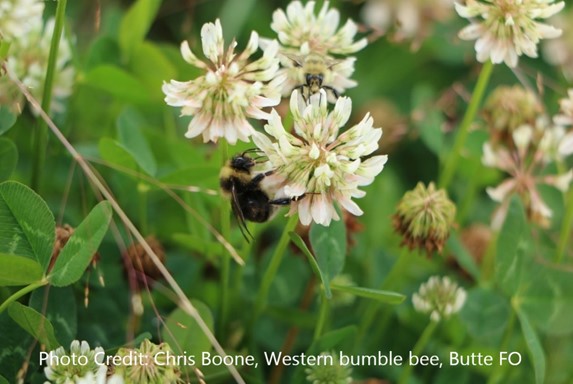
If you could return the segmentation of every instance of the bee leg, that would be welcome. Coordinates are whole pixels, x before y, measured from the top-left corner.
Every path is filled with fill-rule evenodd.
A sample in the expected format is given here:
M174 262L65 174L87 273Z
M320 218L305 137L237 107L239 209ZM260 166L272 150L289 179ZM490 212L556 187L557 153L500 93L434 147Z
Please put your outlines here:
M274 172L274 170L271 170L266 172L258 174L252 178L250 182L249 183L250 186L255 187L266 177L272 175Z
M281 198L275 199L269 201L269 204L275 205L279 205L283 206L288 205L292 202L296 202L305 197L306 194L303 194L299 196Z
M331 91L335 97L337 99L338 99L340 95L338 91L332 87L330 86L323 86L323 88Z
M295 90L299 90L301 91L301 95L305 103L308 104L308 99L306 95L305 97L304 91L305 85L303 84L298 86L297 85L294 89L293 87L293 91ZM309 92L310 94L310 89Z

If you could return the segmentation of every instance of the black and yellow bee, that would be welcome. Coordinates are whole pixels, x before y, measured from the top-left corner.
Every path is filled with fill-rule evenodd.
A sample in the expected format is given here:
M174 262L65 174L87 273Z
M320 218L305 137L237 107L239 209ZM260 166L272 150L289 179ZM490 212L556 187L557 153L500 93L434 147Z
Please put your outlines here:
M308 55L300 56L286 54L284 55L294 62L296 66L301 68L304 75L304 83L297 86L293 89L300 89L303 97L305 101L308 101L311 95L318 93L322 88L326 91L330 91L335 98L338 98L340 93L330 85L324 83L327 71L330 71L332 67L341 61L328 58L320 54L310 53Z
M220 186L223 194L230 199L233 213L237 220L242 233L247 241L252 236L246 225L246 221L261 223L267 221L272 218L280 206L288 206L291 202L300 200L304 195L294 197L274 198L274 192L267 189L262 181L267 177L273 174L273 170L260 173L255 173L254 168L257 163L256 158L252 158L249 153L257 151L246 151L231 158L221 170L220 175Z

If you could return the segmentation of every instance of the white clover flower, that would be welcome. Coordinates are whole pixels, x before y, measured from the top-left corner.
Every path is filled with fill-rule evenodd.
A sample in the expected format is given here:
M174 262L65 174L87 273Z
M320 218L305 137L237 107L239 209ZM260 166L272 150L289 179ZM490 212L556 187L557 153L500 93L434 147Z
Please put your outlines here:
M25 38L25 34L42 24L42 16L44 9L44 2L37 0L2 0L0 3L0 34L5 38L10 40L15 39Z
M431 320L436 322L448 318L452 315L459 312L465 302L467 296L466 291L449 278L445 277L431 276L427 282L421 285L417 293L413 293L412 300L415 310L422 313L429 313Z
M55 19L49 19L44 27L41 18L33 25L29 25L29 29L26 34L15 39L11 43L8 59L6 64L11 73L15 74L30 91L37 100L41 101L42 97L52 36L55 24ZM62 112L64 108L64 100L71 95L74 81L75 71L71 64L72 58L70 44L64 32L61 38L56 64L52 95L51 112ZM6 76L0 78L0 105L8 105L13 112L20 113L24 102L24 97L13 82Z
M114 374L108 378L106 370L102 369L96 374L91 373L93 372L89 372L85 377L79 378L74 381L74 384L124 384L125 382L123 377L117 374Z
M277 57L278 43L273 41L267 46L262 57L250 63L248 59L258 48L259 38L257 32L252 32L247 46L243 52L237 55L233 52L237 44L234 40L225 51L221 24L218 19L213 23L205 23L201 31L202 48L207 61L201 61L194 55L186 41L181 44L181 53L186 62L205 71L205 74L192 80L183 82L172 80L168 83L164 83L162 89L166 96L165 101L168 105L181 108L181 116L193 116L185 136L190 139L202 134L204 142L215 141L222 137L233 145L239 140L247 142L254 129L246 118L268 119L268 113L263 112L262 108L277 105L281 99L279 87L283 79L276 75L280 63Z
M282 96L288 96L295 87L305 84L305 66L302 62L311 54L321 58L324 63L322 71L324 78L323 83L335 89L338 93L342 93L345 89L356 86L356 82L349 78L354 71L355 57L338 58L334 55L347 55L359 51L367 45L367 40L364 38L354 42L354 38L357 32L357 25L350 19L339 30L340 14L337 9L329 9L329 2L325 1L319 13L315 15L315 1L308 1L305 6L299 1L293 1L286 7L286 12L281 9L274 11L271 27L277 34L280 44L280 58L282 67L279 73L287 76L282 88ZM268 45L268 40L262 39L260 45L264 46ZM298 61L292 59L299 57Z
M495 65L504 62L510 67L515 67L518 62L518 57L524 54L533 58L537 57L537 46L541 39L547 39L559 37L562 31L552 26L535 20L540 19L545 19L559 12L564 6L564 2L553 3L556 0L466 0L465 5L456 2L455 7L458 14L462 17L471 19L471 24L460 31L459 38L466 40L476 40L475 47L478 62L484 62L491 60Z
M378 141L382 134L382 128L373 128L373 118L368 114L356 125L341 133L340 129L348 121L351 111L351 100L346 97L339 97L332 112L328 113L325 90L312 96L308 105L303 103L296 90L291 95L290 106L294 122L294 135L286 131L277 112L273 110L265 130L277 141L273 142L265 135L257 132L253 136L254 143L267 155L272 167L277 175L284 177L283 193L290 197L306 195L291 205L290 215L298 211L302 225L309 225L312 221L327 226L333 220L340 220L333 203L337 203L354 215L362 215L362 211L352 199L363 197L366 193L357 188L372 183L375 176L381 172L387 160L387 155L374 156L364 160L363 158L373 153L378 147Z
M69 354L62 347L50 352L50 357L48 360L49 365L43 369L46 377L49 381L45 383L65 384L78 383L82 382L87 383L100 383L102 377L106 378L107 366L103 364L104 354L103 348L97 347L91 351L89 344L85 341L79 342L77 339L71 342ZM65 356L70 357L70 364L65 358L61 359ZM71 364L74 360L77 364ZM98 382L95 378L100 378Z

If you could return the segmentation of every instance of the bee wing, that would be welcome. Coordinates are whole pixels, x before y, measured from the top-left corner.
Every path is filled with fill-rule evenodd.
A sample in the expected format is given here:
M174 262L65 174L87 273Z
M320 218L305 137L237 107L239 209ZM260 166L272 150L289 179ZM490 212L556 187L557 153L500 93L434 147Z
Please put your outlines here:
M243 236L247 242L251 242L249 240L254 238L248 229L247 225L238 201L236 190L234 184L231 189L231 193L232 197L231 201L232 211L238 222L238 225Z
M326 60L325 58L325 63L327 67L329 70L333 68L334 66L343 62L343 60L331 58L327 58Z
M304 58L301 56L290 53L282 52L280 54L292 61L297 67L302 67L304 62Z

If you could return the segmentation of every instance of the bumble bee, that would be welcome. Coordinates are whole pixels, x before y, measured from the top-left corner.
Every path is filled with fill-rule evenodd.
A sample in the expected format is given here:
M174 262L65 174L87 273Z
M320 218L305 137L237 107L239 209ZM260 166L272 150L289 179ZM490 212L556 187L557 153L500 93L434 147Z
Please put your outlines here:
M324 83L326 74L332 67L340 62L339 60L335 60L315 53L310 53L305 56L297 56L285 54L288 58L294 62L296 67L301 67L304 75L304 83L297 86L293 89L300 89L303 97L305 101L308 101L311 95L318 93L321 89L332 92L335 98L339 98L339 92L331 86Z
M291 202L300 200L304 195L294 197L274 198L270 191L266 190L262 184L263 179L273 174L274 170L264 172L255 174L253 168L257 163L255 158L250 157L248 153L253 151L246 151L231 158L221 170L220 175L220 186L223 194L230 199L233 213L238 222L241 232L248 242L252 236L246 225L246 221L262 223L267 221L273 217L279 206L288 206Z

